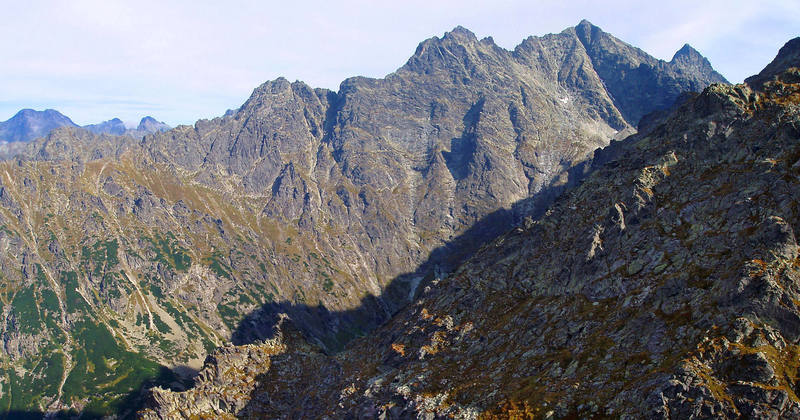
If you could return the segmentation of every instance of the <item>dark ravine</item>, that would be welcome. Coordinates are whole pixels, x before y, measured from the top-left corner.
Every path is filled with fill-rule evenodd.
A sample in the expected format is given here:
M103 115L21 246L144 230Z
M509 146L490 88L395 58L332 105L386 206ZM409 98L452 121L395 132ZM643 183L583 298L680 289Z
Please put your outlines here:
M669 113L650 117L640 132L595 153L590 174L558 198L541 217L527 217L520 225L488 243L450 274L428 284L416 300L372 333L356 340L344 351L330 357L303 337L289 317L279 316L273 339L261 343L221 348L209 357L193 388L182 393L153 389L142 419L209 417L229 418L800 418L800 259L796 233L800 227L800 38L790 41L752 85L712 85L699 94L690 95Z
M217 347L230 342L246 347L223 347L244 361L263 349L254 343L268 338L278 352L282 337L295 337L322 366L335 367L328 357L354 338L366 335L444 278L477 250L529 216L541 216L566 187L575 187L608 152L592 152L630 134L639 123L656 124L662 117L651 113L672 106L682 92L725 80L691 47L683 47L670 62L659 61L584 21L558 34L527 38L511 52L460 27L422 43L404 66L381 80L358 77L345 80L337 93L278 78L257 88L242 107L219 118L148 135L142 139L93 133L79 128L60 128L27 146L17 158L0 162L0 299L2 351L0 410L83 411L86 415L131 414L139 389L156 381L180 390L180 378L163 375L165 366L186 377L202 367L204 358ZM275 332L278 324L294 325L291 333Z

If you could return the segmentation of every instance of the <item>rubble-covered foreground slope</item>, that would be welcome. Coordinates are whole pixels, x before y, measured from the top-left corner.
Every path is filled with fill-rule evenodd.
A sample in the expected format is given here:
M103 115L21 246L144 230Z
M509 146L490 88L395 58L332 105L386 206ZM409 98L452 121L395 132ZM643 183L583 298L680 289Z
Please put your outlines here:
M357 340L344 352L328 357L302 338L287 318L282 320L275 338L263 344L221 348L207 360L194 388L182 393L153 389L150 408L140 413L144 419L202 416L253 418L503 418L593 416L665 418L719 417L800 418L800 265L796 235L800 226L800 39L784 46L769 73L760 75L759 91L745 84L734 86L713 85L666 115L651 117L640 133L598 152L594 173L559 199L540 219L530 220L485 246L449 276L426 289L419 299L369 336Z

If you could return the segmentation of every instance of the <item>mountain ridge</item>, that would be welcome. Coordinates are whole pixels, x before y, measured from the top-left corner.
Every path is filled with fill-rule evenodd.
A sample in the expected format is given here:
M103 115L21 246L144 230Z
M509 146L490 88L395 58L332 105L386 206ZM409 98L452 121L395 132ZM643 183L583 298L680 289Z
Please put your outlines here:
M10 142L28 141L45 135L54 128L65 126L71 126L76 127L78 126L67 117L55 110L51 109L47 109L43 111L37 111L27 108L19 111L8 120L0 123L0 140Z
M800 416L798 352L800 348L800 277L796 231L800 226L797 208L800 122L800 59L756 85L713 85L696 95L689 95L668 114L643 126L643 131L595 152L589 175L558 198L541 217L531 217L481 247L472 257L448 274L429 282L413 302L368 336L359 338L345 351L329 356L307 341L288 317L279 317L272 341L224 348L208 358L195 387L180 393L153 388L142 419L212 415L221 418L356 417L379 418L570 418L581 417L686 418L794 418ZM767 68L786 61L784 51Z
M16 113L13 117L6 121L0 122L0 159L11 158L26 149L26 144L36 139L46 137L54 130L64 127L80 128L98 134L105 134L141 138L148 134L164 131L170 128L166 123L160 122L149 116L143 117L136 128L127 128L124 122L117 118L94 124L79 126L66 116L56 110L50 109L43 111L36 111L32 109L23 109Z
M636 120L621 111L574 29L528 40L512 52L498 47L489 38L477 42L464 30L422 42L405 66L381 79L355 77L344 80L337 92L279 79L261 84L237 111L138 139L96 134L78 128L61 128L30 144L13 160L0 162L0 245L10 251L0 254L0 272L10 286L0 293L5 376L18 389L47 389L41 394L0 394L0 406L54 411L66 407L91 413L125 412L118 406L140 387L165 377L156 373L168 367L185 374L202 367L203 358L214 348L232 340L241 345L271 336L276 320L287 312L300 334L324 352L335 353L352 340L378 327L488 242L533 214L542 214L563 190L577 185L589 173L595 150L631 133ZM642 113L658 110L657 103L672 105L681 86L701 86L707 74L680 74L664 63L645 69L661 78L639 91L659 100L646 103ZM610 35L598 32L604 41L591 48L603 58L605 45L617 48L616 57L636 53L629 63L646 57ZM621 91L638 80L631 76L616 84Z

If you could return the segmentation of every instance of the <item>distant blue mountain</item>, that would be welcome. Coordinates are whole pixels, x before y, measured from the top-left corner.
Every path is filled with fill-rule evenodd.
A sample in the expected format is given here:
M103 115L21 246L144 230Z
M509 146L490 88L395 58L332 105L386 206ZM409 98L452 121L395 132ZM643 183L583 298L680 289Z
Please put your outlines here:
M103 133L117 135L123 135L126 133L127 129L123 121L118 118L113 118L113 119L96 124L91 124L82 127L90 131L98 134Z
M37 138L46 136L52 129L65 126L75 127L79 126L69 118L55 110L49 109L42 111L37 111L30 109L23 109L10 119L0 123L0 141L9 142L26 142Z
M68 117L55 110L36 111L31 109L23 109L10 119L0 123L0 144L6 143L27 142L47 135L51 130L61 127L80 127ZM98 134L127 135L134 137L142 137L147 134L169 130L170 126L151 117L147 116L142 118L137 128L128 128L122 120L115 118L100 123L87 125L81 127L87 130Z
M161 132L169 130L171 127L164 123L157 120L150 116L146 116L141 119L139 124L136 129L136 131L144 133L150 133Z

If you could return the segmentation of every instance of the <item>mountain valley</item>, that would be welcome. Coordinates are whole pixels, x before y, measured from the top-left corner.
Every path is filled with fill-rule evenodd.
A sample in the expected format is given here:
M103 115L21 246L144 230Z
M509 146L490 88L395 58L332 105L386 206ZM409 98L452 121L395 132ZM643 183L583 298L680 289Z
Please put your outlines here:
M797 39L790 42L760 75L733 87L691 46L683 46L669 62L657 59L584 21L557 34L529 37L510 51L461 27L422 42L403 67L381 79L350 77L335 92L280 78L260 85L240 108L221 117L171 129L143 120L134 136L112 120L94 127L59 127L0 162L0 305L2 338L0 410L86 418L112 415L147 418L404 417L510 418L517 414L538 417L800 416L798 375L797 190L798 88L800 80Z

